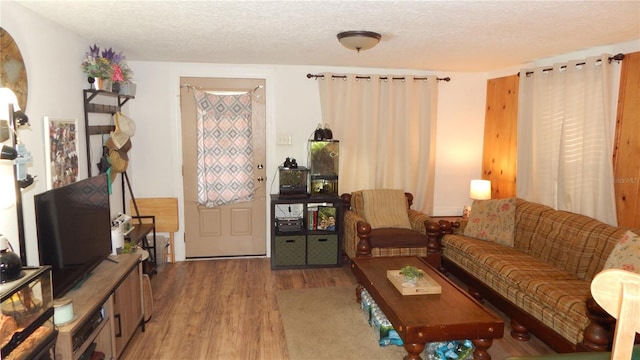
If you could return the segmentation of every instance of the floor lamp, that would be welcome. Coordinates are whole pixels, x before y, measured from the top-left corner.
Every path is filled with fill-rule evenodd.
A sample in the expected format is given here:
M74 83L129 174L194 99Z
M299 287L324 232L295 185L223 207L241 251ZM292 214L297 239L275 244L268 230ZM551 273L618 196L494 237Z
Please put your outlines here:
M17 136L17 127L28 124L28 118L25 113L21 111L14 93L8 88L0 88L0 115L3 108L8 110L7 114L10 130L13 133L12 140L13 147L2 145L2 159L13 160L13 168L15 195L15 202L17 219L21 264L26 267L26 243L24 231L24 220L22 204L22 189L27 187L33 183L33 178L26 173L26 164L31 161L30 153L27 152L23 144L19 144Z

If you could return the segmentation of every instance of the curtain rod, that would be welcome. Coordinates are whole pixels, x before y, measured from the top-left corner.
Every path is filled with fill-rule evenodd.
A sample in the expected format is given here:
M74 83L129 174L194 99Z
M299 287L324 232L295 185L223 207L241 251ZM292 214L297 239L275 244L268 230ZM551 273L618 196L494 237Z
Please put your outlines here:
M320 78L324 78L324 74L313 74L309 73L305 76L309 79L313 78L315 79ZM340 78L344 79L348 77L345 75L332 75L332 79ZM445 77L443 78L435 78L439 81L444 81L448 82L452 79L449 77ZM356 79L366 79L368 80L372 78L369 76L356 76ZM391 80L405 80L405 77L392 77ZM428 78L424 77L415 77L414 80L428 80ZM384 76L386 77L380 77L380 80L388 80L388 77Z
M611 63L611 61L621 61L624 59L625 55L621 53L619 53L611 57L608 57L608 62ZM530 76L535 72L533 71L529 71L525 73L526 76ZM549 71L553 71L553 68L546 68L542 70L544 72ZM581 66L587 64L584 62L579 62L581 63L576 63L576 66ZM568 67L564 65L560 67L560 69L564 69ZM595 61L597 62L601 62L602 60L600 59ZM520 72L518 72L517 76L520 76Z
M214 91L218 91L220 90L216 90L206 89L202 87L192 85L188 84L182 84L181 83L180 88L186 88L189 90L193 89L194 90L199 90L207 92ZM252 93L261 88L263 88L263 85L259 85L252 89L245 89L225 90L222 91L236 92L239 92Z

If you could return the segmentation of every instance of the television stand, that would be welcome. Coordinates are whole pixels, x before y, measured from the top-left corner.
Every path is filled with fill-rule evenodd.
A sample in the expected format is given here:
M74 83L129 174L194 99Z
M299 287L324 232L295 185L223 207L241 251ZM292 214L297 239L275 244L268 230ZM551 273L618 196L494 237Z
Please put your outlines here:
M77 360L96 342L95 351L104 353L107 359L118 359L139 326L144 331L142 288L142 271L140 259L140 254L123 254L109 257L94 269L91 276L81 286L66 293L63 297L71 299L76 319L68 324L58 326L59 331L56 346L56 360Z

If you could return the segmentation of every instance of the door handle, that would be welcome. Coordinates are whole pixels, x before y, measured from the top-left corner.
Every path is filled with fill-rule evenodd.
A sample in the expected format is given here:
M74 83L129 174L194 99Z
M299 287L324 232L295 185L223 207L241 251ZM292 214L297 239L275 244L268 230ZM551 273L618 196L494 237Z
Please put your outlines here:
M121 315L119 314L114 314L114 319L117 319L117 324L118 330L115 334L115 337L122 337L122 332Z
M261 176L257 178L258 182L262 182L266 179L265 178Z
M263 164L258 164L257 167L259 169L263 169L264 168Z

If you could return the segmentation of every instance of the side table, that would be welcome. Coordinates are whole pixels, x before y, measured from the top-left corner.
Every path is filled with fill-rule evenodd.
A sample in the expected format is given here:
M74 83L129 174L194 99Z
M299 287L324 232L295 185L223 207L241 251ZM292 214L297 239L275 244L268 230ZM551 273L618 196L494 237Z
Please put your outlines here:
M139 221L134 221L134 229L129 234L125 236L125 240L137 245L140 244L143 249L149 251L149 258L143 262L143 269L145 274L152 275L156 273L157 262L156 243L156 239L155 216L133 216L133 220L141 220ZM151 232L153 235L152 244L147 237ZM150 219L151 223L142 222L142 219Z

